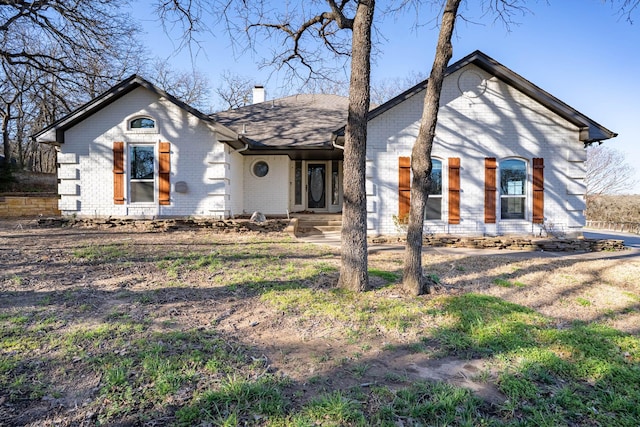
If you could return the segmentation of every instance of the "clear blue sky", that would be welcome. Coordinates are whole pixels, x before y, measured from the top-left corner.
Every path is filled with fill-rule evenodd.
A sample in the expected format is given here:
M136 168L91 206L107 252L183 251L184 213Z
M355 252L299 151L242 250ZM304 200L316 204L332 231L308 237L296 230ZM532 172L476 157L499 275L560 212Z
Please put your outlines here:
M476 10L466 9L460 10L466 19L479 24L458 20L452 62L478 49L619 135L605 143L624 153L629 164L636 168L637 184L632 192L640 195L640 144L636 137L635 123L640 121L640 108L637 103L640 99L640 10L633 16L635 23L631 24L619 15L614 7L599 0L549 0L549 2L531 0L529 4L530 14L513 17L518 24L512 25L509 31L500 23ZM415 72L428 74L433 58L437 32L433 22L429 22L435 12L424 9L424 25L415 30L415 16L409 14L396 18L387 15L377 27L385 39L378 46L379 51L372 69L372 78L376 81L407 76ZM210 77L212 87L217 87L221 73L226 70L255 79L255 83L266 85L268 97L277 96L281 85L277 73L269 76L270 70L259 70L256 64L259 59L249 54L234 58L226 34L219 33L215 36L201 35L203 51L196 56L194 67ZM149 17L140 21L146 33L143 41L154 55L164 58L173 55L176 45L140 1L133 8L134 14ZM188 52L183 52L170 59L175 68L186 69L192 67ZM384 7L386 2L379 0L377 5Z

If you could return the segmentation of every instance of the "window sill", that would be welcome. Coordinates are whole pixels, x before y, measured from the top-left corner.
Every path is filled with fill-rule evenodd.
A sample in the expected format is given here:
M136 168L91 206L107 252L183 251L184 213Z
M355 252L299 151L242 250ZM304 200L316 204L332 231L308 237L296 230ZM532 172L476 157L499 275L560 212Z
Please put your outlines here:
M159 131L156 129L127 129L126 133L131 134L159 134Z

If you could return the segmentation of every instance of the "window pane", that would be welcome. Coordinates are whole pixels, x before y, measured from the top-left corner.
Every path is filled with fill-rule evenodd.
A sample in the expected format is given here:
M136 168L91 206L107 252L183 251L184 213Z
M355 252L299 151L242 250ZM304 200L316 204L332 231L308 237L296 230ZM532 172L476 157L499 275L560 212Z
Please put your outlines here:
M269 167L267 163L263 161L259 161L254 164L253 168L253 172L255 176L260 178L264 177L268 174L269 170Z
M427 202L426 208L425 219L430 220L440 220L441 216L442 198L437 196L429 196Z
M337 206L339 199L339 178L338 161L332 161L332 204Z
M151 119L147 118L139 118L132 120L130 123L130 128L133 129L150 129L155 128L155 121Z
M154 202L154 182L142 181L143 182L138 181L138 182L130 182L131 200L132 203L149 202Z
M131 179L154 179L154 146L130 146L130 169Z
M302 161L295 161L295 175L294 182L295 190L294 188L295 198L295 205L302 205Z
M432 195L442 195L442 161L433 159L432 161L431 184L429 194Z
M500 189L502 195L525 195L526 171L526 165L524 161L513 159L500 162L500 170L501 184Z
M524 219L525 211L525 198L521 197L502 197L501 200L501 219Z

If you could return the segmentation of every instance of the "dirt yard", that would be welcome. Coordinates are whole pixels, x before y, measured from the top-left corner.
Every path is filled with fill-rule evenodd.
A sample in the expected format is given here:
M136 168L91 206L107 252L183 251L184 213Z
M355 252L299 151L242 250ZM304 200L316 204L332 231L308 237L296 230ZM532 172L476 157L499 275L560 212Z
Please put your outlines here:
M105 350L124 357L130 353L131 341L94 343L95 347L69 350L68 337L120 319L145 328L145 334L200 330L214 332L232 346L242 346L264 370L291 379L291 400L305 402L321 391L373 384L392 387L397 378L420 378L447 382L468 388L489 404L500 405L506 398L491 381L474 380L474 374L485 371L490 378L493 369L480 357L439 356L438 342L422 338L432 319L416 320L405 328L379 328L354 338L355 320L342 319L339 314L315 316L311 305L286 310L265 290L292 287L283 275L294 275L297 287L314 291L334 287L340 258L337 248L322 248L277 234L214 235L204 230L177 230L169 232L144 232L122 229L38 228L33 221L0 221L0 318L5 320L3 335L13 326L30 325L30 331L39 326L31 343L17 340L11 349L0 348L1 357L30 356L0 373L12 390L0 390L0 425L92 425L101 419L115 420L113 425L145 424L130 414L105 416L109 403L101 392L107 379L94 367L92 359ZM640 258L629 252L551 256L522 256L511 253L489 254L430 250L425 255L425 269L441 283L432 294L419 297L418 304L445 295L459 295L471 292L500 298L535 310L562 328L574 321L597 322L637 336L640 332ZM370 262L373 301L416 301L397 286L403 255L396 251L372 251ZM172 395L165 421L170 424L173 411L189 400L198 390L183 388ZM254 258L266 257L253 248L265 243L272 245L266 262L257 265ZM266 280L261 274L277 266L278 273ZM144 425L164 425L161 415ZM304 275L308 265L316 265L318 273ZM41 386L16 384L16 377ZM24 375L6 379L21 369ZM236 256L224 251L235 247ZM158 408L145 408L158 415ZM213 253L224 262L208 257Z

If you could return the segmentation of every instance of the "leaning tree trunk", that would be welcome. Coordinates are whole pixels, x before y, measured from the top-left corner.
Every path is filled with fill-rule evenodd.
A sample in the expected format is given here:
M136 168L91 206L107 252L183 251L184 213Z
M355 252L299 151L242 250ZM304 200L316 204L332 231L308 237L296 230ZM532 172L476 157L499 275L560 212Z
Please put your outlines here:
M11 181L11 145L9 135L9 129L8 129L10 117L10 108L11 107L7 106L6 114L3 114L2 119L0 132L2 133L3 151L4 159L4 163L0 165L0 182L7 182Z
M2 116L1 129L3 145L3 156L4 154L6 164L9 165L11 156L11 150L9 134L10 108L11 107L7 106L7 111Z
M370 69L371 35L375 0L360 0L358 4L353 26L351 72L349 98L349 107L346 131L343 168L343 180L342 247L339 286L356 291L363 291L368 289L367 231L365 177L366 157L367 117L370 104Z
M453 52L451 39L459 6L462 0L447 0L443 14L435 56L427 87L419 132L413 147L411 161L412 176L410 195L410 207L403 275L403 286L410 292L416 295L430 292L430 288L422 272L422 248L424 219L432 169L431 156L432 147L435 136L441 91L446 69Z

